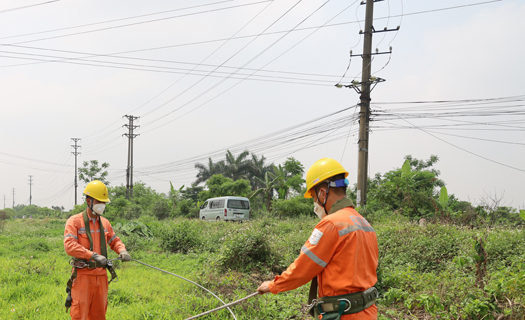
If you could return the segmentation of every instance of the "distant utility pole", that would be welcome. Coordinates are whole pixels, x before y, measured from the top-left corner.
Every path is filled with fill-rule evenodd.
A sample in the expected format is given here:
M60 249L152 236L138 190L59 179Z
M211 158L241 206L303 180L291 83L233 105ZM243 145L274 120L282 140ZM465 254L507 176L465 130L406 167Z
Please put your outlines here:
M75 167L74 184L75 190L74 188L75 198L75 205L77 205L77 189L78 185L77 178L77 155L82 154L77 150L82 146L80 146L76 143L82 139L79 138L70 138L74 141L74 145L71 146L75 149L74 150L71 154L75 155Z
M4 194L4 210L5 208L6 196Z
M357 54L355 55L350 52L350 56L360 56L363 58L362 73L362 78L361 82L353 81L351 85L345 85L345 87L352 88L360 95L360 103L358 157L357 200L357 206L366 205L367 199L368 158L369 142L370 100L371 102L370 93L377 83L386 81L378 77L371 77L371 73L372 55L387 54L393 52L390 46L390 52L380 52L377 48L375 53L372 53L372 37L373 33L380 32L394 31L399 30L399 26L395 29L389 29L385 28L382 30L376 31L373 26L373 10L374 2L383 0L367 0L360 3L366 4L365 23L365 30L359 32L364 35L363 54ZM342 87L343 85L337 83L336 87Z
M29 204L31 207L32 195L32 188L33 182L32 177L34 176L30 175L29 176L30 193Z
M15 192L15 188L12 188L13 199L13 203L12 207L14 210L14 205L15 207L14 202L15 204L14 198Z
M122 134L128 138L128 160L126 172L126 198L128 199L132 198L133 194L133 139L139 135L132 133L134 129L140 127L137 125L133 125L134 120L138 119L140 117L135 117L131 115L124 115L129 121L129 123L122 126L128 128L128 134Z

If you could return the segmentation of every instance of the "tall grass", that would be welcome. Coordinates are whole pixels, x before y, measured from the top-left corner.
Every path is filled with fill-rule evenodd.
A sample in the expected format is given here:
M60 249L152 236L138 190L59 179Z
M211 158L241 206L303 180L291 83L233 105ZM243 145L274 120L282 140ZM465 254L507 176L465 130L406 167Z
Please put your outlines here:
M472 230L450 225L431 225L421 227L402 220L384 219L373 225L378 235L380 249L379 288L382 295L378 303L381 319L427 318L458 319L522 319L524 315L525 279L525 233L521 230L498 228L490 230ZM245 223L206 222L180 219L161 222L150 216L139 219L150 228L154 237L146 238L133 234L121 236L133 258L187 278L204 286L229 303L253 293L262 281L269 280L288 266L296 257L318 220L308 217L281 220L266 217ZM62 239L65 220L10 220L0 236L0 319L70 319L64 308L66 282L70 274L69 258L64 252ZM222 304L203 290L185 281L133 262L117 263L118 282L110 284L107 319L183 319L219 306ZM304 286L296 290L276 295L257 296L232 308L238 319L307 319L304 308L308 287ZM476 284L475 240L484 236L487 255L487 274L480 285ZM202 318L205 319L232 319L226 309ZM109 258L117 258L112 251Z

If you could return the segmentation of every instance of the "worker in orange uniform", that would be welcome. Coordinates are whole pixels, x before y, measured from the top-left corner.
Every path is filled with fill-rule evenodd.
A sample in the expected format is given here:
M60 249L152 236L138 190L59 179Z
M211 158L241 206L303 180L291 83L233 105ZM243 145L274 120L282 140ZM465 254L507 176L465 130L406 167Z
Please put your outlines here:
M66 308L71 307L70 315L73 320L102 320L106 319L108 284L108 277L106 269L111 272L112 280L116 277L111 264L107 259L107 243L116 252L123 261L130 261L131 257L127 252L125 246L117 236L108 220L102 217L105 208L105 204L110 202L107 186L100 181L96 180L89 183L84 190L87 207L85 211L70 217L66 223L64 235L64 247L67 254L73 257L71 261L73 268L71 277L68 283L68 300L66 300Z
M347 179L348 173L339 162L330 158L323 158L314 163L308 171L306 177L307 190L303 197L314 199L314 211L321 219L302 248L299 257L280 276L276 276L274 280L263 282L257 290L261 294L268 292L275 294L297 288L312 280L310 295L313 318L326 320L339 319L345 320L356 319L377 319L377 309L375 302L378 296L377 289L373 286L377 283L378 251L377 238L374 229L354 208L352 201L346 197Z

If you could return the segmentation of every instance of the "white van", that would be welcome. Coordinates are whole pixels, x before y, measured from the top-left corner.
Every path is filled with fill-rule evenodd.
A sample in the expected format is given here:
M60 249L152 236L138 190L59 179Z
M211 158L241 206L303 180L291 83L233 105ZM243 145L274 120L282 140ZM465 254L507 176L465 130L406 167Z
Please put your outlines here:
M249 220L251 213L251 209L249 199L244 197L226 196L225 197L209 198L200 208L199 218L202 220L225 221L242 221Z

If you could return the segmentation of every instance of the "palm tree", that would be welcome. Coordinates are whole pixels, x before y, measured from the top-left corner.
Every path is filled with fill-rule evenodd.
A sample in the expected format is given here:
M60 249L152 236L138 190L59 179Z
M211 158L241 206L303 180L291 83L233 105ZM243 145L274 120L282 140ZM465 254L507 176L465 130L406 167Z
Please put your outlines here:
M273 166L272 168L275 176L279 177L278 181L277 182L277 186L276 186L279 196L280 199L285 199L288 195L289 190L289 186L287 183L287 181L289 177L290 176L288 172L284 167L279 164L278 166Z
M273 197L274 190L278 185L278 181L280 177L268 171L265 174L265 179L263 180L257 177L254 179L258 180L262 187L254 191L249 197L251 199L257 195L263 193L266 201L266 207L268 211L271 211L271 204Z
M224 175L229 178L235 181L242 178L247 178L247 173L250 167L249 162L245 159L249 155L249 151L245 151L240 154L236 157L230 152L232 151L227 150L226 157L224 165Z
M206 166L200 163L195 163L195 168L199 170L200 171L196 174L197 179L194 183L197 185L201 183L206 181L214 175L219 174L224 172L224 162L222 161L215 163L213 163L213 159L209 158L208 166Z
M262 155L259 158L254 154L252 152L252 159L248 162L250 162L250 166L248 174L250 179L251 185L253 190L263 187L259 181L265 178L265 173L271 170L272 165L274 164L266 165L265 162L266 159L264 155ZM260 179L259 180L255 179L256 177Z

